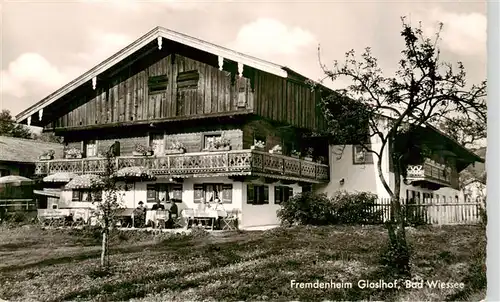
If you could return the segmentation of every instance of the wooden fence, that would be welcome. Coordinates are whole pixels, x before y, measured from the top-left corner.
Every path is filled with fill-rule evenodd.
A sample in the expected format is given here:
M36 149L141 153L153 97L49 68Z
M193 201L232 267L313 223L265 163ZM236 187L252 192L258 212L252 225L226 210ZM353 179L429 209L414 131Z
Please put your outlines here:
M485 208L482 203L469 200L463 200L455 202L446 201L438 199L426 199L420 202L416 202L411 200L401 199L402 210L407 224L427 224L442 225L465 224L475 224L481 222L481 210ZM390 220L391 214L390 199L379 199L376 204L370 205L367 215L373 223L382 223Z
M0 210L4 209L10 212L13 211L36 211L37 207L36 200L35 200L31 198L14 198L12 199L0 199Z

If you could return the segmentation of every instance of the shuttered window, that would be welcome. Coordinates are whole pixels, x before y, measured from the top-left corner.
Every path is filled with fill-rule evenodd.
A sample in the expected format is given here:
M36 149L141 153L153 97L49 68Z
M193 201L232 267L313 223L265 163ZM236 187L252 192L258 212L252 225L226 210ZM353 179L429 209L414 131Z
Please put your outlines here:
M87 202L98 201L102 201L102 191L93 191L86 189L75 189L77 190L72 190L72 201L77 202Z
M159 200L163 202L171 199L177 202L182 202L182 198L183 184L159 183L157 184L151 184L147 185L147 203L153 203Z
M148 82L148 86L149 92L150 94L157 93L165 92L168 86L168 77L165 75L161 75L157 76L153 76L149 77Z
M95 140L89 140L84 143L85 145L85 156L88 157L93 157L97 156L97 144Z
M283 186L276 186L275 189L275 204L280 204L284 202L287 202L293 195L293 190L291 187Z
M151 185L147 185L147 202L151 203L156 201L157 194L156 191L156 186L153 184L149 184Z
M204 198L204 194L203 185L201 184L195 184L194 187L194 203L200 203L202 202Z
M269 187L266 185L258 185L248 184L247 187L247 203L256 205L263 204L269 204Z
M222 187L222 196L221 200L223 204L231 204L232 202L232 188L233 190L232 184L224 184Z
M232 204L232 184L215 184L208 183L204 184L194 184L194 203L201 203L203 199L206 202L214 202L217 198L221 202L225 204Z

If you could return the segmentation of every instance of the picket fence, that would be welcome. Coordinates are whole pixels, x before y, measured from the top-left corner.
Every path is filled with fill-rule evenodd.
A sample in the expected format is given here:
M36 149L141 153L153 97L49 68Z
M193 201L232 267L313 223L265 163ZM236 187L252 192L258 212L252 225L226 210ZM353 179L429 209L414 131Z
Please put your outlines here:
M469 200L459 200L455 202L447 201L440 199L429 199L431 198L420 201L410 201L406 199L401 199L401 203L404 216L408 223L421 224L446 225L463 224L476 224L481 222L481 208L484 208L484 204L480 202ZM390 199L378 199L376 203L369 208L372 217L376 217L378 222L385 222L390 220L391 210L390 203Z

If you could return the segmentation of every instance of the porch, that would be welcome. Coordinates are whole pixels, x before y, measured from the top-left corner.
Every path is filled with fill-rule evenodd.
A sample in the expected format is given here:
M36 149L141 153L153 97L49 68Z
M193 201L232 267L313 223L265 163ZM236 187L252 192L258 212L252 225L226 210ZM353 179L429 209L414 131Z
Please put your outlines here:
M160 156L121 156L114 159L116 168L120 169L125 167L142 166L148 169L155 175L165 175L176 178L222 176L252 175L259 176L271 176L278 179L316 183L329 182L329 169L328 165L282 155L253 150L234 150L230 151L204 152L179 154ZM35 171L36 175L47 175L60 172L71 172L81 174L102 174L105 170L105 158L84 158L82 159L57 159L37 162Z

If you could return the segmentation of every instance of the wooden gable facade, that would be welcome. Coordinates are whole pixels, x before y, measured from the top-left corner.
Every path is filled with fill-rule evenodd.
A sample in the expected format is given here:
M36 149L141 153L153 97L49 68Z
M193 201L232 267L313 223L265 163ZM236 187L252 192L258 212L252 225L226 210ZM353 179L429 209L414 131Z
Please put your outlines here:
M306 79L281 66L244 55L192 38L158 28L147 34L123 50L18 115L18 122L44 127L44 131L53 131L64 138L66 149L79 149L83 158L81 162L71 163L64 159L39 164L39 174L68 171L79 172L99 172L102 167L98 154L106 150L112 145L119 146L118 166L142 165L161 173L180 176L191 173L201 163L217 161L234 167L217 167L219 172L235 169L234 173L247 173L276 174L300 181L306 178L314 182L322 182L328 179L328 167L325 162L302 163L302 159L286 159L294 151L306 151L301 134L321 131L326 125L319 109L320 89L314 90L306 83ZM206 152L210 139L219 139L223 137L230 142L229 153L221 154L198 154ZM132 158L137 144L158 146L153 158ZM185 155L171 155L167 149L179 141L184 147ZM266 147L257 151L251 148L256 139L267 141ZM270 155L269 150L276 145L284 146L282 155ZM328 146L325 142L315 155L327 158ZM212 167L204 169L210 174Z
M65 131L98 129L110 127L157 123L246 114L252 114L277 122L312 131L324 128L324 120L319 108L320 94L319 90L312 90L305 82L305 78L288 75L285 68L273 73L235 61L174 41L163 39L160 50L157 40L153 40L92 78L92 82L83 82L58 98L49 96L50 102L41 102L17 116L20 122L43 127L47 131L61 132ZM44 110L40 119L40 109Z

